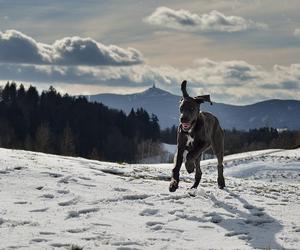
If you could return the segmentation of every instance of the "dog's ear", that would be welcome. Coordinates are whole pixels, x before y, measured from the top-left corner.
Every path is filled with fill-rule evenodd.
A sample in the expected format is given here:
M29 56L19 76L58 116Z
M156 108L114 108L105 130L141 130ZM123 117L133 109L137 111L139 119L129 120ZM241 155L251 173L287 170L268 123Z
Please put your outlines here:
M206 102L209 102L212 106L212 102L210 98L210 95L204 95L200 96L194 97L194 100L199 104Z
M189 96L186 89L187 82L185 79L181 84L181 90L184 98L185 97L189 97Z

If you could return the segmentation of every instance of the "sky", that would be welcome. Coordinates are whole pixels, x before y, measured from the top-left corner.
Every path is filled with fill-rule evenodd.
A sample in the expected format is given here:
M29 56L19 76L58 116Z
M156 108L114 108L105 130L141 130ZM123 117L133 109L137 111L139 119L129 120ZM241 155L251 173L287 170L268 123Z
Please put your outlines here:
M180 83L184 80L188 80L188 90L191 95L210 94L213 101L241 105L248 104L268 99L300 99L300 1L290 0L228 0L163 1L119 0L104 1L88 0L84 1L74 0L0 0L0 84L5 84L7 80L36 86L39 90L48 89L51 84L59 91L74 94L118 93L122 94L140 92L154 84L159 87L175 94L180 94Z

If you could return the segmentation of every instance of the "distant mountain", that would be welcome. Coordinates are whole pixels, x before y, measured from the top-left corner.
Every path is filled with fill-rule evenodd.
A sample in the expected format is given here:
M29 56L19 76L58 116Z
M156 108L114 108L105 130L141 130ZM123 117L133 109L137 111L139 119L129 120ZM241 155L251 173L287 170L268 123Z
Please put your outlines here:
M180 97L158 88L152 87L143 92L134 94L123 95L113 94L102 94L94 95L90 96L90 101L102 102L104 104L108 106L116 109L120 109L128 113L132 108L136 109L141 107L148 111L148 113L152 113L158 116L161 127L168 127L178 123L178 106Z
M245 130L252 128L257 128L265 126L269 126L277 128L300 129L300 101L292 100L278 100L274 99L261 102L250 105L240 106L217 103L213 103L213 105L205 104L201 105L201 110L210 112L216 115L224 128L229 129L233 128ZM178 115L179 117L178 105L181 97L168 92L154 86L140 93L123 95L113 94L101 94L89 96L90 101L100 102L108 106L116 109L120 109L128 113L133 108L135 109L141 107L149 112L157 115L159 119L162 128L170 127L178 124Z

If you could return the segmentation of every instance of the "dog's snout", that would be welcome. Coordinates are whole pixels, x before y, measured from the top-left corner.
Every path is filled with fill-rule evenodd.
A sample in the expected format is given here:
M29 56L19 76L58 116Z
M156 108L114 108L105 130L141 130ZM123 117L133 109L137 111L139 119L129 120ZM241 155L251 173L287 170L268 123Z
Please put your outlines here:
M180 116L180 122L183 123L188 122L188 121L187 117L183 116Z

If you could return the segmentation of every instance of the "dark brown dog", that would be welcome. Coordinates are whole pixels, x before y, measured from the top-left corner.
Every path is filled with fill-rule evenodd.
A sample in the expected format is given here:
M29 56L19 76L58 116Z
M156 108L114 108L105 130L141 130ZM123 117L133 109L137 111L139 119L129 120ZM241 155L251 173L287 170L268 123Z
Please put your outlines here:
M200 104L206 101L212 104L209 95L200 96L192 98L187 94L186 87L187 82L183 81L181 85L183 96L180 102L180 124L178 128L177 141L177 150L174 161L174 167L172 171L172 177L169 189L170 192L175 192L178 187L179 181L179 173L183 161L185 161L186 170L190 173L195 172L195 180L193 185L191 188L197 188L200 182L202 174L200 167L200 161L202 153L206 150L211 147L218 160L218 178L217 180L219 188L222 189L225 187L225 182L223 174L224 137L224 133L217 118L210 113L206 112L200 112Z

